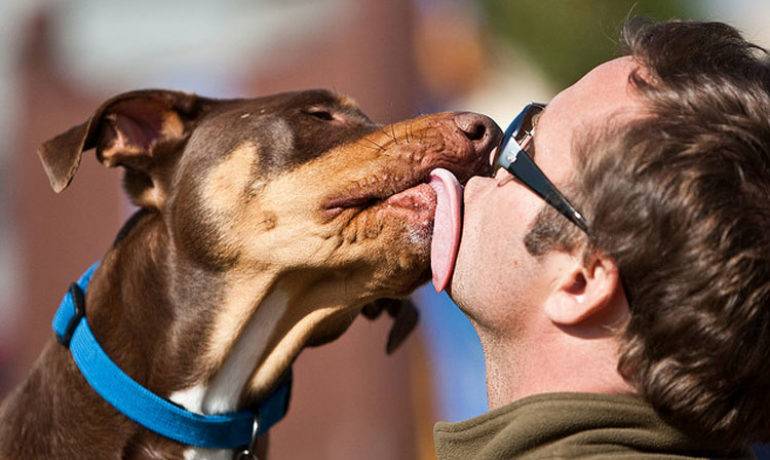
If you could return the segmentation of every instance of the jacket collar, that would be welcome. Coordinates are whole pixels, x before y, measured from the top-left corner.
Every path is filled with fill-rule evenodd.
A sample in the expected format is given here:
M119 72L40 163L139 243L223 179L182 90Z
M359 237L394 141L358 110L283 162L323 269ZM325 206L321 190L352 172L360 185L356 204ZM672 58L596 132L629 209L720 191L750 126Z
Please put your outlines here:
M703 439L692 439L663 421L648 403L636 396L577 393L553 393L527 397L472 419L456 423L438 422L433 429L437 455L440 460L452 459L533 458L574 458L585 455L594 455L598 458L617 458L624 454L629 458L660 458L667 455L679 455L683 458L697 457L702 458L728 457L733 458L754 458L749 451L727 452L720 446Z

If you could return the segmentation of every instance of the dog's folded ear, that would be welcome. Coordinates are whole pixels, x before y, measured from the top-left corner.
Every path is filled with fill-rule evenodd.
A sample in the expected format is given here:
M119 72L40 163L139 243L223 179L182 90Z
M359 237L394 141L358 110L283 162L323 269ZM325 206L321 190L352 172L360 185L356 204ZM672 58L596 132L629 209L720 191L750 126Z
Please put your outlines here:
M386 353L391 354L400 346L414 329L419 321L419 312L414 304L409 299L385 299L376 300L376 301L363 307L362 314L367 318L371 320L377 319L385 310L394 321L386 345Z
M79 165L82 152L95 148L97 157L106 167L123 166L133 175L143 175L143 181L151 180L152 169L160 163L164 156L172 155L177 151L179 143L186 141L192 125L207 109L213 101L188 93L160 90L141 90L122 94L112 98L100 106L89 120L42 144L38 152L54 192L60 192L68 186L75 174Z
M384 311L392 318L394 322L391 328L386 345L386 353L390 355L400 346L415 328L419 319L419 312L414 304L407 299L398 299L382 298L364 306L361 311L362 315L370 320L376 320ZM312 338L305 345L312 347L322 345L338 339L348 328L356 317L346 314L341 316L332 316L323 321Z

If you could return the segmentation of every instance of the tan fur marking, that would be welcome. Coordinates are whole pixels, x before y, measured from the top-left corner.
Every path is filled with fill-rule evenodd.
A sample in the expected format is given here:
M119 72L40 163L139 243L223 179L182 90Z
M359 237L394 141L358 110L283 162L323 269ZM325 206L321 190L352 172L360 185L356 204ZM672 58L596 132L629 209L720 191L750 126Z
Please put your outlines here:
M134 203L140 206L153 207L160 209L165 203L165 194L155 186L146 189L139 195L133 199Z
M104 165L108 167L113 167L117 166L121 156L124 157L133 155L138 156L145 153L143 149L133 144L129 143L123 133L118 131L117 136L109 147L101 149L100 156Z
M309 338L315 333L326 318L346 311L354 317L362 305L374 299L376 293L365 283L345 277L326 276L314 283L308 278L296 285L306 287L292 293L287 312L273 332L273 340L246 388L251 392L261 395L269 389L273 382L280 377L288 365L300 351ZM294 280L281 285L295 285ZM351 289L344 289L344 285Z
M264 394L272 383L279 379L291 361L300 351L317 326L322 323L323 319L336 313L342 307L328 307L312 311L292 326L288 331L279 329L284 334L279 343L277 343L263 359L247 386L248 390L256 394Z
M225 160L213 168L206 178L203 187L203 205L213 213L232 211L242 205L242 197L251 179L252 163L258 159L258 146L252 142L246 142L241 144L230 153Z
M354 99L348 96L339 96L339 103L343 106L351 108L356 108L359 106L358 105Z
M257 275L249 275L243 274L232 277L228 283L228 287L225 297L225 302L221 307L215 318L208 346L207 361L212 371L221 365L237 338L240 332L263 299L267 296L274 281L274 275L267 273L261 273Z
M161 132L162 138L169 139L176 139L180 138L184 135L185 127L183 122L177 113L173 112L166 112L163 117Z

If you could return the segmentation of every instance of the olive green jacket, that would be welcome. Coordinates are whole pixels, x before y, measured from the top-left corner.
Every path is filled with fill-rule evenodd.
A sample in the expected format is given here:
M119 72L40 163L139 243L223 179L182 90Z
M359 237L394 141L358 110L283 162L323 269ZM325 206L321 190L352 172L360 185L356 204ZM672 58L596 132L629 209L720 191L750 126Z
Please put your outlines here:
M663 422L650 406L640 398L631 396L573 393L555 393L527 397L472 419L458 423L438 422L434 428L435 449L439 460L536 459L689 459L693 458L750 459L755 458L750 450L726 451L705 441L690 438Z

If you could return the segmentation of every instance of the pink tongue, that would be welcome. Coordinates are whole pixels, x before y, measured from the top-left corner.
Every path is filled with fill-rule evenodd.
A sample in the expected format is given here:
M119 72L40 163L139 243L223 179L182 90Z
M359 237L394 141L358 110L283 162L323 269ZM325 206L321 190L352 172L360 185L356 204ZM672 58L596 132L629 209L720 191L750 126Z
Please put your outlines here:
M461 230L461 200L463 188L457 179L449 170L438 168L432 171L430 175L430 186L435 190L437 197L437 203L435 216L431 252L431 263L433 284L438 293L447 287L453 272L459 245Z

